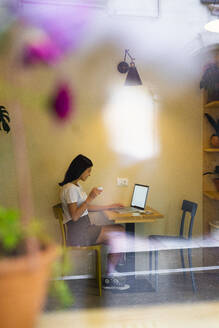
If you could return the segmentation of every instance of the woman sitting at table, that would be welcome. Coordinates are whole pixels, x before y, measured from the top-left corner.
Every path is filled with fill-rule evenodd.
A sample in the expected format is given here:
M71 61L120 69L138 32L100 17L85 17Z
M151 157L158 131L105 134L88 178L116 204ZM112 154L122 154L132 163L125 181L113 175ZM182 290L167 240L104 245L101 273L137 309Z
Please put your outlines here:
M64 222L67 228L67 246L85 246L97 244L101 244L110 245L112 242L113 235L121 235L121 239L124 239L125 231L123 226L117 224L101 226L91 224L90 219L88 215L88 211L100 211L115 208L122 207L122 204L101 205L91 205L92 201L99 195L102 193L101 188L94 187L88 195L84 192L79 182L80 181L85 181L90 176L93 164L91 160L81 154L74 158L66 172L63 182L59 183L62 188L60 194L64 215ZM108 289L118 289L122 290L130 288L129 286L123 282L113 277L112 273L115 273L115 268L122 255L121 253L109 253L108 256L107 271L107 275L104 281L103 288Z

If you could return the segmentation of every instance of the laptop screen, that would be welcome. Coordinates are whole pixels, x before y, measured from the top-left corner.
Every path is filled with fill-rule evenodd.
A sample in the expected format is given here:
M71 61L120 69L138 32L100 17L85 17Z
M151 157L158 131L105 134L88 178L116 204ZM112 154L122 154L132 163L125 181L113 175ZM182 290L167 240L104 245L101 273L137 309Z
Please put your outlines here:
M137 184L135 184L132 198L131 205L132 207L136 207L141 209L144 210L146 203L148 193L149 189L149 186Z

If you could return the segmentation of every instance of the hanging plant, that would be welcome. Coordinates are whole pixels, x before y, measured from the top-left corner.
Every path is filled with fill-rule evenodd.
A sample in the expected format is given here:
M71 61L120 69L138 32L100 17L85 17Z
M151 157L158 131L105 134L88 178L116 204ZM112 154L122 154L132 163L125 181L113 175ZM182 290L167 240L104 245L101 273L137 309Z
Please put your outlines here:
M219 148L219 118L216 122L210 114L206 113L205 112L205 117L206 117L213 128L214 128L215 132L214 135L213 133L210 139L212 146L217 147Z
M2 127L4 131L8 133L10 130L10 128L8 122L10 122L10 119L8 111L4 108L6 107L0 105L0 130L2 130Z
M204 73L200 82L200 89L204 88L207 92L207 103L212 102L210 101L215 101L219 100L219 68L216 63L212 63L208 65L204 72Z

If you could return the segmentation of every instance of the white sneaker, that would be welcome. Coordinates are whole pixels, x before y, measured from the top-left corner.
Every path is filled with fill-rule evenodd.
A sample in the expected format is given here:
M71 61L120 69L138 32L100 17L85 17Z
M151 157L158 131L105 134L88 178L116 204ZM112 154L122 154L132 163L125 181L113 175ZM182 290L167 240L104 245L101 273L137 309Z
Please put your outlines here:
M125 283L121 281L116 278L104 278L103 287L103 289L120 290L126 290L130 288L130 285L126 284Z

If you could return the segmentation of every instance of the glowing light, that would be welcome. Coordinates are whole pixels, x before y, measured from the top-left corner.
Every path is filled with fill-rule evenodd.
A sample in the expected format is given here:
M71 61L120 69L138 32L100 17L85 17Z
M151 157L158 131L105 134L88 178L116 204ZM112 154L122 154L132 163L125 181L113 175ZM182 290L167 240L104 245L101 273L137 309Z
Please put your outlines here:
M122 154L130 156L140 160L143 159L153 157L157 151L157 148L155 140L155 117L153 100L151 95L143 86L132 87L134 86L128 87L126 86L114 91L108 104L106 105L104 113L104 120L109 133L111 147L116 151Z
M212 21L211 21L204 26L206 30L212 32L219 33L219 19L217 19Z

